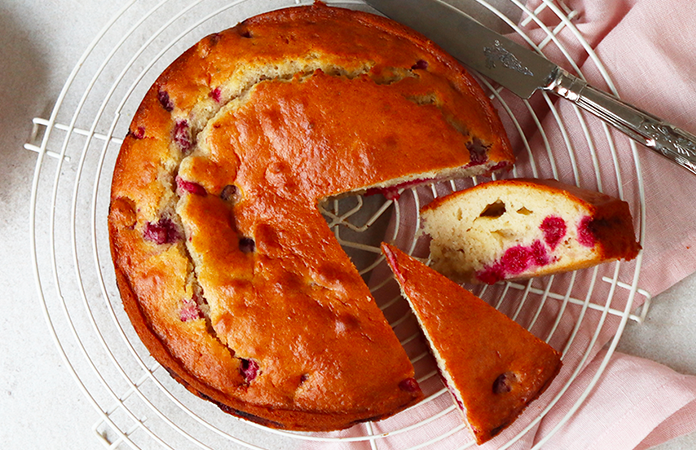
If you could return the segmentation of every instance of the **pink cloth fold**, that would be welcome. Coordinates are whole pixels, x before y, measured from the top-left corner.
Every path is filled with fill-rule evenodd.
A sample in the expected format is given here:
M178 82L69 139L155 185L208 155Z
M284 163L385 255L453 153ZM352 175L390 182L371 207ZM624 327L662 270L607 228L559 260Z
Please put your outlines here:
M610 450L633 449L645 449L686 433L696 430L696 377L679 374L664 366L651 361L615 352L599 383L568 424L552 436L544 447L552 449L605 449ZM597 369L606 352L602 351L574 383L576 388L584 387ZM565 404L560 404L542 421L538 435L547 434L546 424L554 422L564 409Z
M696 431L696 377L678 373L657 363L619 353L608 357L605 349L620 325L619 315L601 313L608 299L613 311L622 311L630 300L636 309L644 298L602 280L615 277L630 285L638 261L634 261L536 281L522 303L513 294L499 308L564 352L564 368L547 392L530 406L520 419L481 449L498 448L529 428L509 449L529 449L543 442L548 449L645 449L681 435ZM501 107L501 115L518 154L515 176L555 177L563 181L626 198L635 216L646 215L639 286L655 296L696 270L696 208L692 207L696 177L646 148L637 145L636 156L628 138L604 125L599 119L577 111L569 101L546 100L537 93L527 105L502 92L517 123ZM621 98L692 133L696 132L696 43L692 36L696 21L687 3L677 0L566 0L565 5L574 12L573 25L607 72ZM447 393L441 394L441 382L434 375L421 384L429 398L425 403L372 426L370 433L391 433L376 442L379 449L424 448L459 448L471 444L472 439ZM572 29L564 25L549 6L537 15L548 29L559 28L555 38L565 52L552 39L541 50L550 59L574 73L578 69L591 85L610 91L594 59ZM418 189L418 201L407 193L399 200L401 231L394 241L403 249L424 257L423 241L413 249L405 247L415 232L408 224L415 209L433 199L430 189ZM414 339L405 344L409 356L417 358L416 372L423 374L435 369L421 339ZM548 33L534 20L521 27L524 33L537 45L547 39ZM322 448L371 449L368 440L321 443ZM402 340L417 331L415 320L406 319L394 329ZM604 364L605 370L576 412L568 416ZM390 322L404 317L403 304L384 309ZM598 307L585 310L582 306L562 301L564 296L589 301ZM365 428L356 428L328 436L364 436ZM502 286L489 287L482 298L499 298ZM527 8L534 12L545 0L528 0ZM428 423L408 432L392 432L424 421ZM563 296L549 299L543 292L548 289ZM382 288L398 296L398 288L392 284ZM551 402L555 403L541 420L535 421ZM616 156L609 154L613 144Z

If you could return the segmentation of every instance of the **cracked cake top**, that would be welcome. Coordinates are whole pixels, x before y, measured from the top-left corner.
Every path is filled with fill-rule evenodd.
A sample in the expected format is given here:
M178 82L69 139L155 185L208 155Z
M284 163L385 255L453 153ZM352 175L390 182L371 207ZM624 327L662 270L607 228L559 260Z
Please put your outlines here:
M513 159L502 125L483 91L455 60L418 34L382 17L318 4L287 9L256 16L231 29L204 38L175 61L153 84L133 119L115 167L109 221L112 254L124 306L138 334L154 357L191 391L214 402L227 412L273 427L303 430L331 430L391 415L423 397L406 354L356 270L317 209L318 202L326 197L429 180L481 174L511 166Z

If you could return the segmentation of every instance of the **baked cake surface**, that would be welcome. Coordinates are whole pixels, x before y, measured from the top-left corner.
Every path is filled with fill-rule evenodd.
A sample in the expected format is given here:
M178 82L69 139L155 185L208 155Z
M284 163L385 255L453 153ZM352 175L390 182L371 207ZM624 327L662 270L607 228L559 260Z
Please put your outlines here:
M556 180L506 179L486 183L437 199L422 209L425 233L433 237L430 246L432 267L447 276L461 282L483 283L492 284L501 280L526 278L585 268L601 263L621 259L630 260L636 257L641 247L636 241L631 214L627 203L611 196L565 184Z
M442 377L478 444L488 441L512 423L524 409L546 389L561 368L561 355L549 345L467 290L393 246L383 243L382 250L429 343Z
M271 427L301 430L332 430L393 414L422 398L409 360L358 273L318 211L317 203L326 197L450 177L474 175L511 166L513 158L500 121L482 90L456 61L420 35L385 18L319 4L276 11L250 19L229 30L206 37L178 58L154 83L135 114L117 160L113 178L109 222L111 249L122 302L139 336L155 358L188 389L233 414Z

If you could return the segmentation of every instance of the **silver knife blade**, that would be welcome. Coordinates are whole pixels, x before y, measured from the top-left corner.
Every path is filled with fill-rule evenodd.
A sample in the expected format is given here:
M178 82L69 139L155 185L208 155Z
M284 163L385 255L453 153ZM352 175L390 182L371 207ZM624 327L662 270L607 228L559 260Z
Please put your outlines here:
M521 98L528 98L538 89L545 87L555 78L559 68L555 64L482 25L460 10L450 5L434 0L366 0L367 3L390 18L420 32L475 71L499 83Z
M670 124L657 117L589 85L584 81L562 69L542 56L485 27L460 10L439 0L364 0L371 6L388 17L421 33L472 69L493 80L522 98L528 98L537 90L543 90L568 100L600 118L640 143L696 174L696 136Z

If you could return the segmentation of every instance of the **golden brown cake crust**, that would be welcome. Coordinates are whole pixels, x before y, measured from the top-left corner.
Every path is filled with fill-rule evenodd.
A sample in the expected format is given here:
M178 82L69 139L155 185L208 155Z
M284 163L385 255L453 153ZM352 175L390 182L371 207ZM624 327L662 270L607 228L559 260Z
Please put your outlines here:
M383 243L382 250L429 341L443 376L478 444L488 441L512 423L529 404L545 391L562 366L560 353L497 310L465 289L391 245Z
M300 430L332 430L391 415L422 398L409 360L358 273L337 242L316 206L325 197L417 179L483 173L511 166L513 158L500 121L482 91L458 63L421 36L385 18L318 4L282 10L254 17L229 30L205 38L178 58L154 83L135 114L114 169L109 220L111 249L124 307L141 339L155 358L187 388L233 414L273 427Z

